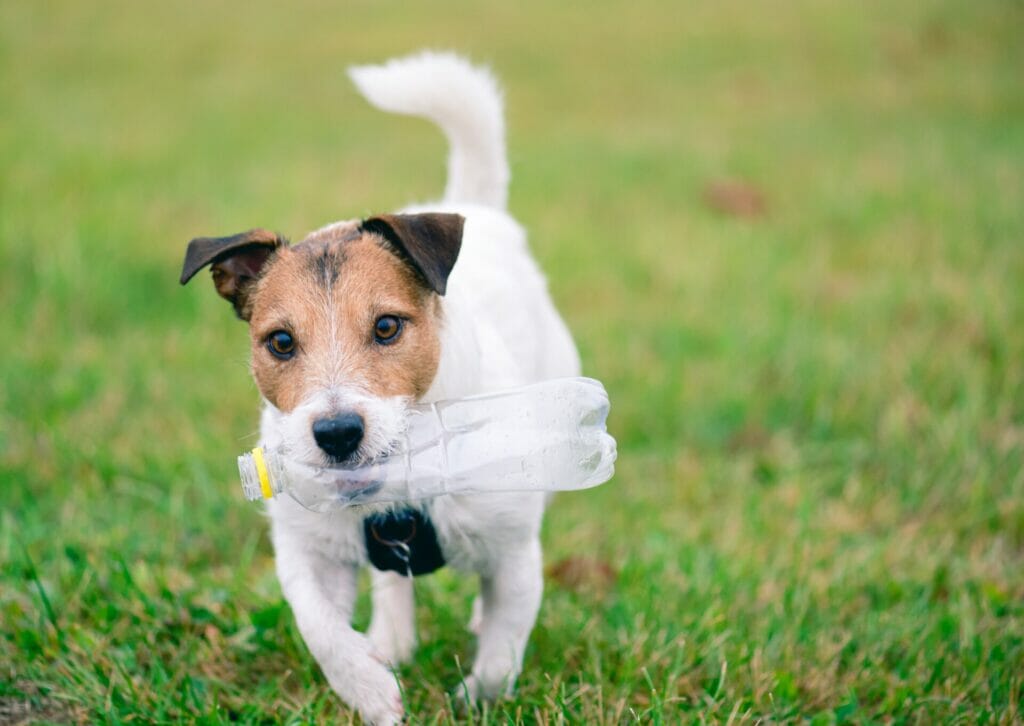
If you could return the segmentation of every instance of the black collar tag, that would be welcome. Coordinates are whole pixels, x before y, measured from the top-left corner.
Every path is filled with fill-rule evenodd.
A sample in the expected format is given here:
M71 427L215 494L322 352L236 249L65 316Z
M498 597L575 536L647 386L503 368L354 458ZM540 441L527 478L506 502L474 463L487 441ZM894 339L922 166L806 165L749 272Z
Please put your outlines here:
M394 571L406 576L429 574L442 567L445 563L433 524L426 515L417 509L408 508L384 514L373 515L364 519L364 537L369 560L374 567L382 571Z

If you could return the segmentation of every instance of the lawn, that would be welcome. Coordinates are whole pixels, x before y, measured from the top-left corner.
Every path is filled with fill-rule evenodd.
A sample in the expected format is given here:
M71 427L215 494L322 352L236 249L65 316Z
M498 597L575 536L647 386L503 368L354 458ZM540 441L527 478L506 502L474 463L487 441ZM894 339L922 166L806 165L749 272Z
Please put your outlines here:
M617 477L599 489L558 497L546 520L547 592L515 698L463 717L446 700L473 652L466 624L474 583L447 570L416 582L421 645L415 663L400 673L414 723L831 722L1010 723L1024 721L1024 4L1011 1L623 3L301 2L146 3L58 1L0 3L0 306L6 346L0 359L0 722L184 722L304 723L354 719L326 687L279 593L264 518L240 497L233 457L254 441L258 395L246 373L247 333L209 286L176 283L187 239L263 226L297 237L319 225L437 196L443 187L444 140L428 123L374 112L348 85L343 68L425 47L455 48L493 66L507 90L513 212L524 224L582 352L585 372L605 381L614 405L610 425L620 444Z

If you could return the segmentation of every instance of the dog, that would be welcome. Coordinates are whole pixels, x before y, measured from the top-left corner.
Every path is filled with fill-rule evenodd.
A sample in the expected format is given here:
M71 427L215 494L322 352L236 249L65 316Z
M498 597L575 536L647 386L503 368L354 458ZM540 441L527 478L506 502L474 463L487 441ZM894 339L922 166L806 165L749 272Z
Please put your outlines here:
M228 237L192 239L187 250L181 283L209 265L216 290L250 326L252 374L262 396L261 443L311 465L356 464L386 455L403 432L408 405L467 396L581 373L577 349L547 290L546 281L530 253L523 228L505 211L509 173L505 149L503 107L498 85L490 73L452 54L425 53L348 71L359 91L381 110L424 117L439 126L449 140L448 176L443 200L365 219L336 222L312 232L297 245L261 228ZM363 505L326 513L311 513L286 496L267 502L278 578L304 640L333 690L369 724L393 724L405 717L400 688L392 669L412 657L415 646L413 575L425 574L443 564L480 577L470 625L478 640L472 670L454 692L470 701L498 698L512 691L542 598L543 581L540 530L547 497L543 492L442 497L408 506ZM373 614L366 635L351 627L359 567L370 564Z

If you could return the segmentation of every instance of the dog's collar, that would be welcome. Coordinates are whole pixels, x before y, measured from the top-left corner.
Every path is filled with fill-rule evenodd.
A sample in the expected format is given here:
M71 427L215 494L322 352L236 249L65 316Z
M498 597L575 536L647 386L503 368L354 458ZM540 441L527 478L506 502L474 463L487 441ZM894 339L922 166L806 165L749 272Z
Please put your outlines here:
M445 561L438 542L436 531L430 519L422 511L412 508L404 508L384 514L375 514L364 519L364 538L369 561L377 569L383 571L391 570L405 576L413 576L431 573L443 566Z

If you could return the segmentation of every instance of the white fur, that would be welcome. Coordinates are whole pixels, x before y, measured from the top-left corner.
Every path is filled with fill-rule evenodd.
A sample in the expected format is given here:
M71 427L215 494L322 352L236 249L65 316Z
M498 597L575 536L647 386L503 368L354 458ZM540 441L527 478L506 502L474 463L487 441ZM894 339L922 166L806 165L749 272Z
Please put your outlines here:
M269 445L286 452L295 460L315 467L330 465L330 460L317 445L312 435L313 422L346 411L357 411L364 420L364 435L352 463L367 461L387 453L405 429L408 412L406 399L400 397L380 398L368 394L358 386L329 384L318 390L290 412L284 413L265 400L261 423L263 435Z
M349 70L349 75L362 94L376 107L390 112L424 117L436 123L445 133L450 146L447 183L445 198L449 202L478 203L502 209L506 203L509 174L505 150L502 100L497 83L488 71L471 66L452 53L423 53L392 60L383 65L354 67Z
M508 180L500 96L491 75L452 55L425 54L351 71L363 94L381 108L426 116L442 126L451 144L448 187L442 203L402 210L456 212L466 217L462 246L444 298L439 371L423 401L447 399L579 373L579 359L568 330L551 303L544 278L529 253L523 229L503 211ZM302 634L333 689L371 724L395 724L404 716L398 685L389 667L410 658L415 645L412 581L397 575L372 571L374 615L367 636L354 631L350 625L358 567L366 563L362 524L366 508L312 514L287 498L269 502L279 580ZM472 699L498 697L513 688L540 603L542 591L542 558L539 534L546 498L544 494L521 493L467 497L440 497L427 507L449 566L480 576L481 594L474 608L474 629L480 637L471 673L455 691ZM264 445L284 445L309 458L317 456L310 432L311 419L341 405L357 405L367 418L367 434L376 436L360 453L371 456L402 428L402 401L368 399L356 382L336 381L287 416L266 403L261 420Z

